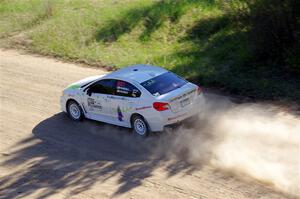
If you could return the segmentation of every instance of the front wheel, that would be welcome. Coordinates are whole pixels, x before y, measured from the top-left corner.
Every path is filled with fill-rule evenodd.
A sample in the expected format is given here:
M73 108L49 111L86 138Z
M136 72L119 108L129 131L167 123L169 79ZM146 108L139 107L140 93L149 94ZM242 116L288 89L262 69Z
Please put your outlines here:
M68 102L67 107L67 112L69 116L72 120L79 121L83 119L83 113L82 109L79 104L75 101L71 100L73 101Z
M132 119L132 124L134 133L140 136L145 137L149 134L149 129L147 124L144 119L140 116L134 116L133 121Z

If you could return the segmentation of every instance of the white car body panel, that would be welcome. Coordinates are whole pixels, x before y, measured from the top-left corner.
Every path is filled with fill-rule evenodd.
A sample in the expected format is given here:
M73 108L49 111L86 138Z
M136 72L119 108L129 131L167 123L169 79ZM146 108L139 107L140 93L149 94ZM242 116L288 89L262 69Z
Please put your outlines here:
M159 67L143 65L134 65L111 73L106 75L89 77L69 85L63 92L60 102L62 111L67 112L66 108L68 100L75 100L82 108L84 112L84 116L87 118L99 121L129 128L131 127L131 118L133 114L140 114L146 121L151 131L162 131L166 125L177 123L183 120L199 113L204 105L204 99L202 91L198 96L197 90L198 86L188 82L183 86L165 94L158 96L154 96L140 84L140 83L169 71ZM106 94L91 93L91 96L87 95L86 88L102 79L114 79L128 82L137 88L141 93L141 97L129 97ZM170 107L168 110L158 111L152 107L154 102L168 102Z

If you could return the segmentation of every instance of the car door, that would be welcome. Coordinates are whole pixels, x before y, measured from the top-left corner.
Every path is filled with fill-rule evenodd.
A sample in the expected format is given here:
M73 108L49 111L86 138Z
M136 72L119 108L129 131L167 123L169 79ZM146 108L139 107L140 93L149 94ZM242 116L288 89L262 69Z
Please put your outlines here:
M111 79L102 79L104 80L100 80L92 85L85 91L84 100L84 105L86 110L88 114L92 116L93 120L98 118L94 118L98 116L111 117L111 107L110 100L108 97L108 95L114 94L115 90L114 91L115 80Z
M122 80L116 80L115 89L115 93L112 97L111 95L111 100L110 102L112 107L111 110L112 116L116 122L123 123L127 126L130 126L130 117L135 110L139 102L140 97L141 93L140 90L130 83Z

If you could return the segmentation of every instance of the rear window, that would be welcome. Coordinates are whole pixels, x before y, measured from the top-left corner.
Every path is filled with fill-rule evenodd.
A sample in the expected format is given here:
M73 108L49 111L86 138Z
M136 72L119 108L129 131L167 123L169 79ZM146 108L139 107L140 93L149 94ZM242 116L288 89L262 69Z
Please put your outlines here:
M187 83L188 82L175 74L171 72L167 72L163 74L153 78L141 83L141 85L149 91L152 95L157 96L162 95L166 93L170 92L176 89L181 87Z

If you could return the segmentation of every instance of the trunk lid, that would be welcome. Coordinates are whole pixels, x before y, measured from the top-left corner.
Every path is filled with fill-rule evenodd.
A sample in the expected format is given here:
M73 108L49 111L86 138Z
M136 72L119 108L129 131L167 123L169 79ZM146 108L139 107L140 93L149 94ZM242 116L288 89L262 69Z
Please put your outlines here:
M157 97L157 99L165 102L169 103L170 108L172 112L177 113L184 110L188 109L193 103L197 94L197 86L193 84L189 83L188 83L183 86L182 87L165 94Z

